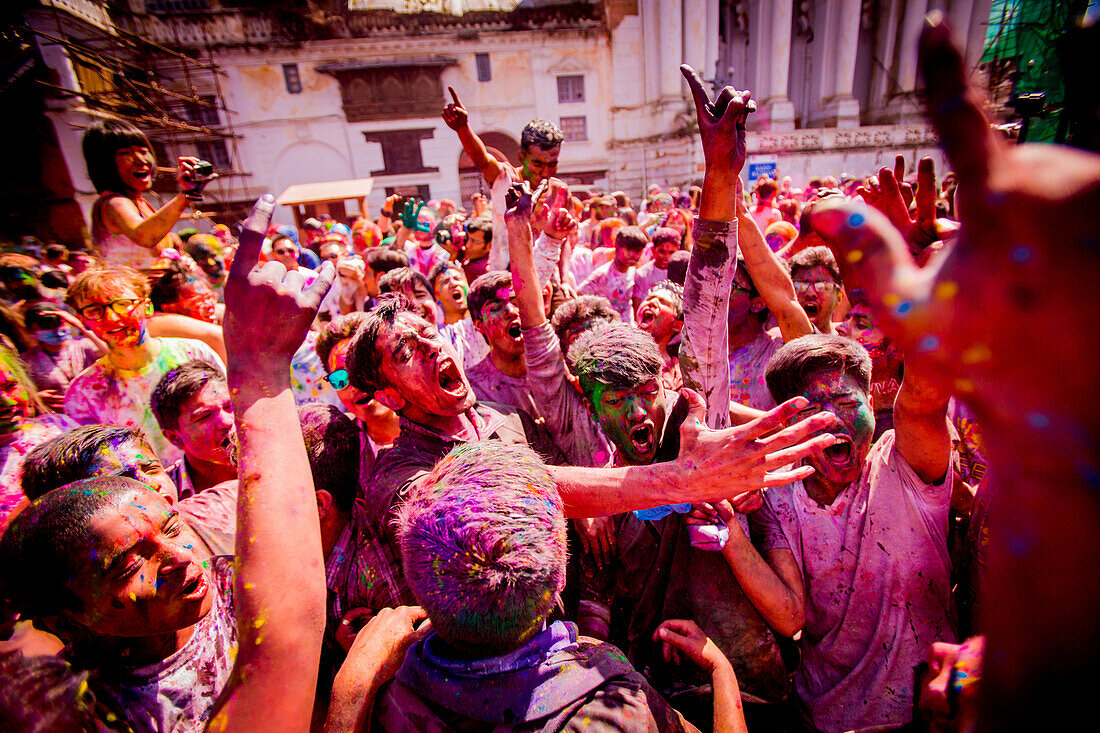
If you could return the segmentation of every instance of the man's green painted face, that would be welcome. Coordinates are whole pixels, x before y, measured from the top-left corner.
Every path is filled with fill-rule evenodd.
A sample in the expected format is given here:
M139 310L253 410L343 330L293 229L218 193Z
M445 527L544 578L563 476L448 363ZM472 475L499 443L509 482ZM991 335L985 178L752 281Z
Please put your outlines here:
M663 388L659 380L655 378L633 389L618 389L597 383L590 396L592 408L603 431L616 446L623 463L629 465L646 465L653 462L663 434L666 414Z
M521 176L533 188L546 179L553 177L557 174L558 161L560 153L560 146L548 149L543 149L536 145L531 145L521 151L519 156L521 165Z

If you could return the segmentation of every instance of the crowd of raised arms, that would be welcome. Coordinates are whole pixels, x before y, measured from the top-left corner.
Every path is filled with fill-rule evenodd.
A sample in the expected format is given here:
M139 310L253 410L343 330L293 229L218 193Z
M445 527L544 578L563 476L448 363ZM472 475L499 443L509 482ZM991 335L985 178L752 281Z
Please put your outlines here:
M441 113L491 192L461 203L388 197L377 218L276 225L269 195L235 229L181 230L180 217L210 179L193 157L178 160L179 194L157 209L145 199L157 168L146 137L129 124L104 120L87 130L83 150L96 190L90 253L50 244L37 254L0 254L0 469L0 731L633 731L1068 730L1090 696L1098 645L1100 479L1090 333L1098 314L1087 292L1100 278L1100 156L1055 146L1013 146L993 131L944 24L930 18L919 41L926 108L953 172L903 158L865 178L742 181L752 94L726 86L712 100L694 69L681 68L693 95L706 170L701 185L609 193L573 191L555 175L563 134L541 119L523 128L518 168L493 156L471 129L457 91Z

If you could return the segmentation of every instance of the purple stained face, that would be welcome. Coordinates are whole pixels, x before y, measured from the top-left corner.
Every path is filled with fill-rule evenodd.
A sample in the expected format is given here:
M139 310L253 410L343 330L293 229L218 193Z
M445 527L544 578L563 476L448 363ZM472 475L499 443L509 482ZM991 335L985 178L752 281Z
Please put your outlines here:
M822 370L812 374L802 394L811 403L794 417L794 421L802 420L818 412L828 412L835 417L833 428L827 430L838 439L834 445L811 454L807 461L817 470L811 480L819 481L839 489L858 479L871 444L876 424L870 398L853 376L836 370Z

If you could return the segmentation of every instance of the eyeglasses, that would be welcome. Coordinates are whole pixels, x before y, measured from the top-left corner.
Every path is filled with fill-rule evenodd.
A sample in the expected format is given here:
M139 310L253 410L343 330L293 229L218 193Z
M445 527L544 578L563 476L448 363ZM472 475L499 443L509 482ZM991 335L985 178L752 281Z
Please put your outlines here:
M339 390L345 389L349 384L349 376L346 369L339 369L323 377L334 389Z
M796 293L807 293L812 291L820 295L824 295L833 291L839 286L836 283L828 281L809 282L795 281L793 283Z
M79 314L84 318L91 321L97 321L102 320L105 316L108 308L118 315L126 315L132 312L136 306L140 304L143 300L134 298L115 299L106 304L96 303L90 304L76 309Z

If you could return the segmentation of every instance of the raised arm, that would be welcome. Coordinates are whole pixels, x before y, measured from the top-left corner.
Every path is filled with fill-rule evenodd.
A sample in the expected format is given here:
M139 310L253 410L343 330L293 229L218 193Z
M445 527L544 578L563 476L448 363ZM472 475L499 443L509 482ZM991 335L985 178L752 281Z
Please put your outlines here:
M464 150L481 173L491 187L502 170L502 163L489 153L481 139L470 129L468 122L468 113L463 106L455 90L450 85L447 89L454 101L444 108L442 116L446 124L457 133Z
M180 157L177 174L180 190L174 197L148 217L143 215L134 201L124 196L115 196L105 201L102 207L101 216L108 229L124 236L140 246L151 249L155 248L171 230L190 202L188 194L201 196L202 189L210 179L199 182L192 181L194 166L198 159L191 157Z
M775 316L785 342L813 333L813 326L797 299L792 280L776 254L770 249L743 199L739 194L736 198L738 205L738 238L745 263L754 284L771 313Z
M273 261L254 271L274 205L274 198L265 195L255 206L245 226L227 282L225 332L228 354L228 376L240 449L237 521L237 569L234 588L239 647L234 669L207 729L216 731L309 730L325 617L326 591L319 522L312 478L290 385L290 358L306 336L319 304L335 276L331 263L325 263L313 284L303 291L303 276Z
M694 98L706 164L700 213L694 225L695 246L692 251L684 287L684 324L679 358L685 386L702 394L707 406L706 422L712 429L729 426L728 308L737 255L736 197L739 175L746 158L746 116L753 108L749 91L739 92L730 87L724 88L712 105L697 72L687 65L681 67Z

